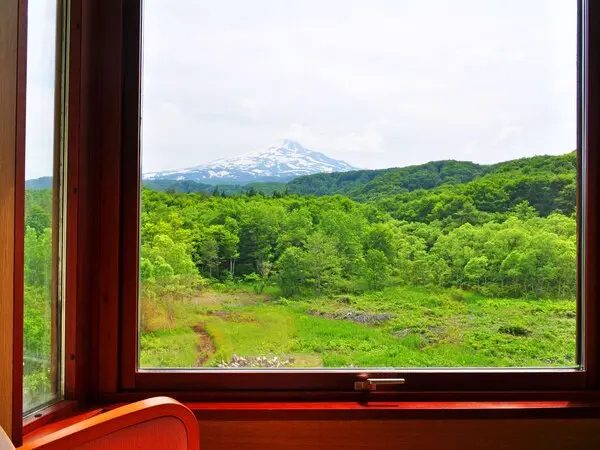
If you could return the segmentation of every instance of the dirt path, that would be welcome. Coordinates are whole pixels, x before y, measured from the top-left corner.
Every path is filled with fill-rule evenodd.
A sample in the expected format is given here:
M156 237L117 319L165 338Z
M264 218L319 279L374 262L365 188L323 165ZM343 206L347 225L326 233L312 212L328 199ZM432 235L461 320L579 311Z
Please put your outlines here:
M215 350L215 346L213 341L211 337L207 332L203 323L199 323L193 327L193 330L197 335L199 339L196 348L197 348L198 358L196 362L196 367L202 367L207 360L214 354Z

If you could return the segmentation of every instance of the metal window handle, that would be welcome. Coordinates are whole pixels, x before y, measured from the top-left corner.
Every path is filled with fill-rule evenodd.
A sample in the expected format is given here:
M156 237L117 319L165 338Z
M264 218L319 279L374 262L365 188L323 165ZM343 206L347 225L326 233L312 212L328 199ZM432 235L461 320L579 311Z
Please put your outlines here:
M354 384L354 389L358 391L375 391L377 388L377 386L392 386L403 385L407 381L403 378L370 378L363 381L356 381Z

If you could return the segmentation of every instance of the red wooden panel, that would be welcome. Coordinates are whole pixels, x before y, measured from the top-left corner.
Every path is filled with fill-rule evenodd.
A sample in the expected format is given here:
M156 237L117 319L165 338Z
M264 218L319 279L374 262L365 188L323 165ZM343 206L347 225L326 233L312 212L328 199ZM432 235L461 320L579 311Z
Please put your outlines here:
M81 271L79 275L78 298L89 307L89 320L83 319L87 312L82 313L82 321L77 323L78 329L90 336L90 362L82 366L90 378L90 396L100 392L115 392L118 387L119 322L119 266L120 188L121 92L122 0L117 0L82 2L81 109L81 145L79 183L80 208L78 269Z
M70 12L71 22L68 26L70 30L69 67L68 81L69 85L68 109L69 119L67 167L66 215L67 229L66 246L65 315L65 399L77 399L77 359L79 355L77 333L78 301L77 291L78 285L78 229L79 207L79 180L80 126L81 70L81 2L77 0L70 2Z
M583 83L586 102L583 118L585 125L585 132L583 137L586 159L584 168L586 180L586 188L585 206L586 210L585 237L585 251L584 269L586 274L584 286L584 321L582 329L584 330L584 362L589 375L588 386L596 390L600 386L600 290L598 273L600 269L600 241L599 237L600 221L599 203L600 199L600 178L599 174L600 160L600 128L598 124L600 120L600 63L600 30L596 25L600 16L600 2L596 0L587 0L587 20L584 24L588 30L584 56L584 63L587 67L587 77Z
M23 413L22 397L23 387L23 331L24 287L24 227L25 213L24 209L25 197L25 139L26 105L27 9L27 0L20 0L18 14L18 35L17 78L16 122L15 139L15 179L14 248L13 338L13 367L12 436L13 441L19 443L22 438L22 427L19 419Z
M137 362L138 317L137 310L139 271L139 256L138 252L139 230L140 195L139 188L141 179L140 140L140 69L141 51L140 2L134 1L125 3L124 21L132 26L126 26L124 32L124 51L126 56L123 71L123 90L124 94L123 113L124 124L122 146L122 187L121 194L122 210L121 223L122 227L121 266L121 305L122 324L121 333L122 339L120 380L122 389L135 389L135 374Z
M455 450L476 449L480 450L581 449L600 449L600 419L560 420L530 420L460 420L352 421L271 421L261 422L243 421L200 421L200 449L205 450L240 449L249 450L277 449L282 450L326 449L353 450L396 450L400 449L421 450Z

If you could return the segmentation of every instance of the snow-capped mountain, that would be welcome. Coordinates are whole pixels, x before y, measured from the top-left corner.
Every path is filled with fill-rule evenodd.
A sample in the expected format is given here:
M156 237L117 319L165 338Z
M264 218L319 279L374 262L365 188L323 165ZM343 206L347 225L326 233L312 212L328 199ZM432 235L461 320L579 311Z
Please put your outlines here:
M265 150L250 153L236 157L221 159L205 164L185 169L170 171L147 173L143 175L143 180L165 180L192 181L209 184L244 184L252 182L287 182L299 176L319 173L346 172L358 169L342 161L333 159L321 153L309 150L293 140L283 139L270 146Z

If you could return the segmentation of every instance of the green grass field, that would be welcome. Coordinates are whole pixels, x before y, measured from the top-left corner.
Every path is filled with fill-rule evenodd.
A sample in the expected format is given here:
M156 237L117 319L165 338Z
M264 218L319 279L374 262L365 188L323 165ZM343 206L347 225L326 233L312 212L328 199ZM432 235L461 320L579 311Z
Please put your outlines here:
M142 300L141 367L214 367L230 362L235 355L246 358L264 357L287 361L286 367L323 367L327 368L356 367L483 367L574 366L576 362L576 304L574 300L512 299L487 299L456 289L396 287L360 295L292 299L280 298L272 288L265 294L255 294L247 285L236 289L204 291L194 298L182 300Z

